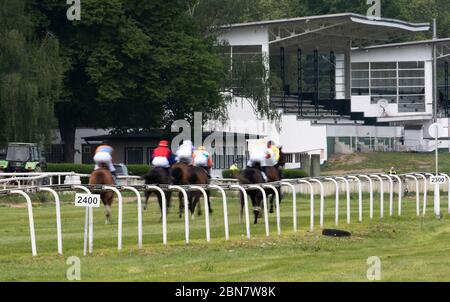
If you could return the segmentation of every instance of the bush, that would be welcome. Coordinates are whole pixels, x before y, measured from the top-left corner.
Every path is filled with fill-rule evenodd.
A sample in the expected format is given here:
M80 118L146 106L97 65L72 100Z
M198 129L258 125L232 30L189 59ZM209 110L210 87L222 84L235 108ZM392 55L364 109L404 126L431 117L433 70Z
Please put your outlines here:
M74 172L80 174L89 174L93 171L94 167L94 165L86 164L77 164L63 163L59 164L49 163L47 165L47 172Z
M298 179L308 177L309 175L306 171L298 169L296 170L283 170L282 172L284 180L285 179Z
M284 169L286 170L282 170L282 174L284 179L298 179L308 177L308 173L306 171L302 170L288 170ZM233 175L234 171L228 170L223 170L222 173L222 177L225 178L235 178Z
M234 175L234 173L238 172L238 173L241 171L234 171L230 170L226 169L228 170L223 170L222 173L222 178L228 179L232 179L235 178Z
M74 172L80 174L89 174L94 170L94 165L88 164L65 164L67 163L58 164L48 163L47 166L47 172ZM149 171L149 165L127 165L129 173L135 176L142 176Z

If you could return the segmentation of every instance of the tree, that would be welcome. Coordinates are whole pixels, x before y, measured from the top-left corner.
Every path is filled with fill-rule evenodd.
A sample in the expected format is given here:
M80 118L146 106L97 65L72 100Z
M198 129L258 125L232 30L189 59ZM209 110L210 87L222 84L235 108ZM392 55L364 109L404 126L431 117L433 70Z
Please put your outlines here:
M62 53L69 66L64 79L64 94L62 100L56 105L56 113L62 138L64 142L65 161L73 161L75 130L78 125L102 128L111 127L124 131L131 129L148 129L165 126L175 119L193 117L193 112L197 110L213 116L223 113L224 101L219 93L220 83L224 71L221 60L215 52L213 40L202 37L195 22L187 13L187 7L184 1L140 0L84 0L82 4L81 21L70 22L66 18L66 5L60 1L50 0L34 0L33 5L36 11L36 19L42 31L49 30L59 38L62 46Z
M40 142L50 142L50 133L54 125L54 117L53 110L55 101L58 99L61 89L63 65L59 57L59 45L57 39L48 34L44 34L39 40L33 34L34 29L30 16L25 10L25 0L0 0L0 19L2 23L0 30L0 143L4 144L9 141Z

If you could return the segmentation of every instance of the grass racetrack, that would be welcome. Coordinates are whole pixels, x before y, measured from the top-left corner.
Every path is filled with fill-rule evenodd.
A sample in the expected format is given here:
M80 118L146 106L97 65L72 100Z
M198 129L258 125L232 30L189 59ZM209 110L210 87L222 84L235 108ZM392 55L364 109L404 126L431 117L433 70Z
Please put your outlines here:
M22 204L8 197L0 206L0 281L67 281L66 272L70 265L66 264L67 257L78 256L81 260L81 281L367 281L367 257L378 256L381 260L381 281L450 281L450 218L447 212L447 194L442 195L442 212L445 216L440 220L434 219L432 197L428 196L428 212L423 220L415 215L415 194L411 193L404 199L402 216L397 218L397 199L394 195L394 217L389 217L389 195L385 195L385 218L379 219L379 196L375 195L374 219L370 222L368 196L364 196L363 223L357 223L357 196L352 196L351 225L346 224L345 197L341 196L340 221L339 228L352 232L352 238L332 238L322 236L319 226L319 196L315 198L316 214L315 220L316 230L309 233L309 197L298 195L298 233L292 232L292 202L290 194L285 194L281 209L282 236L277 236L275 213L269 216L271 237L265 239L263 218L258 225L251 225L252 240L245 239L245 223L239 223L239 204L236 198L229 198L230 241L224 241L223 211L221 199L215 197L212 201L214 212L211 216L211 242L207 243L205 237L204 216L190 220L191 242L187 247L184 242L184 221L176 216L178 201L174 202L168 216L168 247L162 246L162 228L159 222L159 208L153 198L148 211L143 212L143 250L137 250L137 217L136 204L132 202L124 204L123 231L123 250L119 253L117 249L117 202L113 207L113 224L104 225L103 207L94 211L94 254L86 257L82 257L84 209L72 205L73 194L63 195L62 218L64 256L57 256L55 210L50 197L48 202L35 204L34 210L38 255L34 259L31 255L27 210ZM325 227L334 228L334 199L325 199Z

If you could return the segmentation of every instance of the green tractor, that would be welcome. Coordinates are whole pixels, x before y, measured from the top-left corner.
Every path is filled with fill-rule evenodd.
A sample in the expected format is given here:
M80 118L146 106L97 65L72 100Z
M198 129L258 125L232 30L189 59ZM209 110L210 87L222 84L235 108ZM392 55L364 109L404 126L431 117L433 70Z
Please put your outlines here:
M5 159L1 160L0 158L0 172L4 172L8 173L15 172L19 173L28 172L36 172L38 173L46 170L46 161L44 157L43 157L37 144L27 143L9 143L7 148L6 155Z

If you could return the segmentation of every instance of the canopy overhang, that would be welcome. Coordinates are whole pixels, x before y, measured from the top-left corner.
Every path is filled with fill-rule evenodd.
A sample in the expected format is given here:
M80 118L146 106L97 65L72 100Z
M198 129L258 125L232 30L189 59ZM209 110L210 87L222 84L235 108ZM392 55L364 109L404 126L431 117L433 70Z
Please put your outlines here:
M430 31L430 23L411 23L399 20L383 18L376 19L361 15L352 13L343 13L327 15L254 22L226 25L220 27L221 32L229 32L237 29L250 27L257 28L266 28L268 32L268 42L271 47L285 47L303 45L302 48L315 48L324 50L343 51L348 51L353 46L362 46L385 42L390 40L397 39L409 33Z

